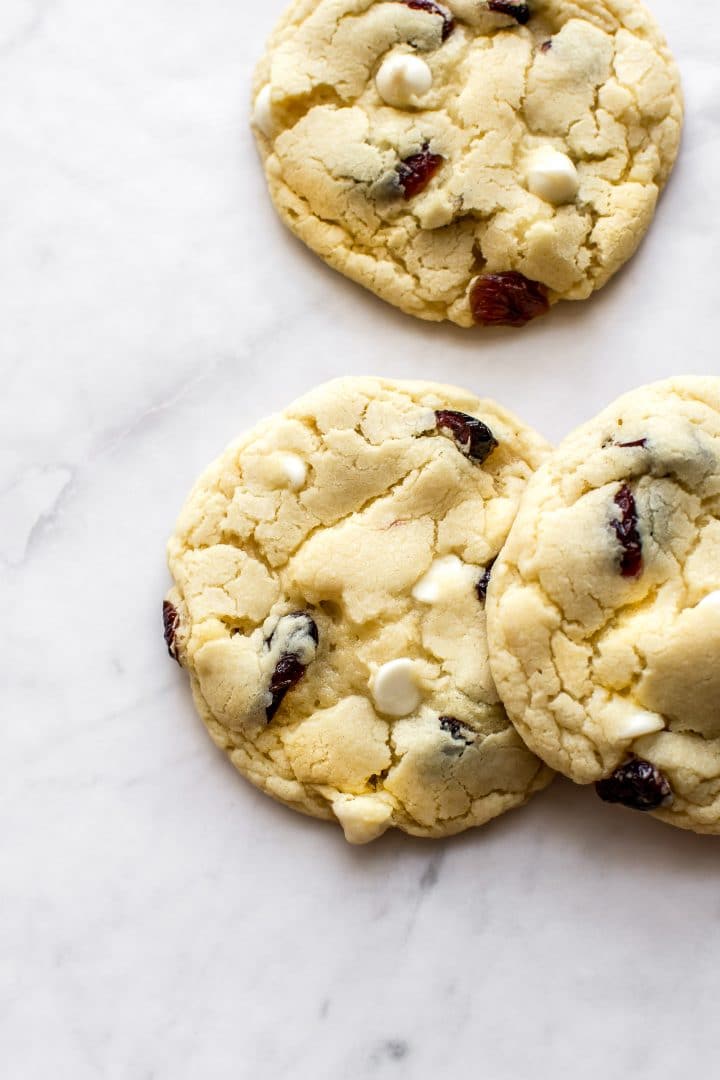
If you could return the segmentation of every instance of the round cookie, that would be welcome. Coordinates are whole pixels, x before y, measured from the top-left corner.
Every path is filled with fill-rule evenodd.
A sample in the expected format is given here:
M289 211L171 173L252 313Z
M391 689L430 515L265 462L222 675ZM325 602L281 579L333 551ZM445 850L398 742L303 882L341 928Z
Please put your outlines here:
M164 606L166 638L171 653L190 674L196 705L213 738L246 777L276 799L312 816L340 821L350 842L366 843L393 826L415 835L441 837L478 825L521 803L549 782L552 773L527 749L507 719L489 673L484 610L487 569L505 540L527 481L549 450L542 438L495 404L449 386L350 377L319 387L230 446L194 487L169 544L169 565L176 584Z
M506 545L493 570L487 613L492 672L508 713L529 746L554 768L580 783L598 782L598 793L606 800L649 811L668 823L699 832L720 833L720 378L686 377L653 384L626 395L563 442L530 483Z
M456 0L441 5L430 0L295 0L276 28L255 77L253 122L274 205L289 228L329 264L404 311L428 320L451 320L459 325L523 325L560 299L584 299L601 286L631 257L651 222L657 199L674 163L680 140L683 103L676 66L652 17L638 0Z

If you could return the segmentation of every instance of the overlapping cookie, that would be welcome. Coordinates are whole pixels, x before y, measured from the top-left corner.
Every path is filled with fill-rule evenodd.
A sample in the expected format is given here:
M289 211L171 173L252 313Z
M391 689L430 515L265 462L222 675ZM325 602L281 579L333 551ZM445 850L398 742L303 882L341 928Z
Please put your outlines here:
M295 0L275 31L255 77L254 124L272 198L285 224L331 265L406 312L430 320L448 319L460 325L524 325L561 299L583 299L606 283L634 252L651 222L657 199L677 156L683 105L677 71L663 37L645 7L636 0L453 0L441 5L431 0Z
M488 596L488 627L492 672L508 713L529 746L554 768L580 783L597 782L601 798L653 813L668 823L700 832L720 833L720 378L688 377L658 383L629 393L568 438L531 480L507 543L494 568Z
M449 386L350 377L320 387L231 446L196 484L169 544L169 565L176 584L165 603L166 638L171 651L190 675L197 707L216 743L254 784L287 805L317 817L338 820L350 842L368 842L392 826L417 835L440 837L480 824L521 803L549 782L552 773L529 751L507 719L490 675L485 628L485 597L489 568L505 541L527 481L549 451L544 441L499 406Z

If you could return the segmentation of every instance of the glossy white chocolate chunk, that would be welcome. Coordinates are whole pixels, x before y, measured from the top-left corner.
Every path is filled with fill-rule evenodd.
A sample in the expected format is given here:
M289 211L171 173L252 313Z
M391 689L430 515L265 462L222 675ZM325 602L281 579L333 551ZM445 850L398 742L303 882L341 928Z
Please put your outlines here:
M398 717L408 716L417 709L422 699L422 695L417 682L415 665L411 659L401 658L382 665L371 680L371 691L376 708L383 714Z
M353 845L360 845L369 843L381 836L390 827L392 816L392 808L388 803L375 796L361 796L359 797L340 797L333 802L333 811L345 834L346 840Z
M608 737L613 741L631 741L639 737L663 731L666 727L666 718L657 713L647 710L624 698L611 698L604 711L603 723Z
M579 179L576 167L567 155L548 146L541 148L533 153L528 162L526 176L529 191L545 201L558 206L576 199L579 188Z
M720 607L720 590L715 590L703 598L696 606L701 608L710 607Z
M418 56L403 53L389 56L382 64L376 75L376 85L378 92L385 103L398 108L402 108L417 104L417 99L429 91L433 83L432 73L427 63Z
M413 598L421 603L434 604L442 601L445 597L464 585L468 579L468 567L456 555L449 555L435 560L425 575L417 582L412 591Z
M298 491L305 485L307 477L307 466L303 459L296 454L292 453L283 453L280 457L280 466L289 488L294 491Z
M272 85L268 83L260 90L255 101L252 121L254 126L260 130L266 137L271 138L274 126L272 99Z

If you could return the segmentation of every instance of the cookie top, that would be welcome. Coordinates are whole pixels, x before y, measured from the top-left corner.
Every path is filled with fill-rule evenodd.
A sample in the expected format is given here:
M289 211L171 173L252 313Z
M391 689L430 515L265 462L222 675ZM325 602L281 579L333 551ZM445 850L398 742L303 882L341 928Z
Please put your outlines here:
M507 720L490 676L485 633L485 572L505 540L527 481L548 450L541 438L495 404L449 386L349 377L318 388L232 445L196 484L169 544L169 565L176 584L165 604L166 639L172 653L190 674L197 706L213 738L252 782L284 803L312 815L340 821L350 842L366 842L393 826L418 835L444 836L484 822L519 803L548 782L551 774L525 746Z
M430 320L448 319L460 325L523 325L560 299L585 299L632 255L650 223L658 196L676 158L681 133L682 99L676 66L652 17L638 0L453 0L441 5L429 0L295 0L279 24L256 73L253 120L273 200L285 223L329 264L408 313Z
M506 546L493 571L488 600L488 626L493 674L508 711L527 743L551 765L580 783L598 781L601 797L655 813L666 822L701 832L720 832L720 378L688 377L658 383L629 393L567 439L531 481Z

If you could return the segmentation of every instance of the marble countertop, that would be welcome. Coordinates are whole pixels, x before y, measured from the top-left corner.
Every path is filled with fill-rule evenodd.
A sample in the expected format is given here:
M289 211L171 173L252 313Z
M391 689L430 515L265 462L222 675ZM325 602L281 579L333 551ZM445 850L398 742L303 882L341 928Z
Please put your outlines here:
M194 717L185 680L166 655L158 626L159 604L167 584L163 544L192 479L238 431L322 379L346 372L441 378L498 398L555 440L631 386L673 373L718 373L718 232L720 228L720 26L713 0L652 2L681 63L689 107L683 155L647 241L630 267L589 304L563 307L525 332L473 333L411 321L326 269L282 230L270 208L246 123L250 70L284 0L3 0L0 9L0 280L2 392L0 407L0 626L3 646L0 957L0 1047L7 1080L345 1080L476 1076L493 1080L713 1075L719 986L720 856L718 844L612 808L564 782L490 827L441 844L390 835L368 849L349 849L338 830L294 816L241 782Z

